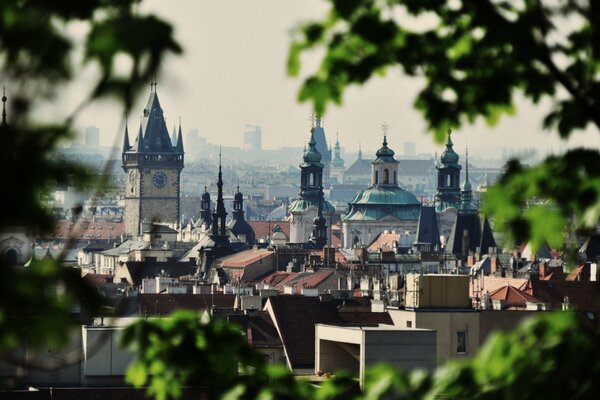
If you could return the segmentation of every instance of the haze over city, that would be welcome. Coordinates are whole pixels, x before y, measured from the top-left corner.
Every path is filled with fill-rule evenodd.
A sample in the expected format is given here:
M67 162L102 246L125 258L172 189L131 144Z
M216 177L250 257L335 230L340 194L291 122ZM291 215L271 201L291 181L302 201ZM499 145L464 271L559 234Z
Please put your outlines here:
M157 81L169 129L181 119L184 133L195 127L209 143L241 147L246 123L262 126L262 146L269 150L284 146L302 147L309 137L311 104L297 102L297 92L302 80L288 77L285 70L288 47L292 39L291 30L303 21L321 18L327 10L327 3L320 0L293 2L266 0L243 2L229 0L196 2L189 0L166 2L152 0L141 4L141 12L154 12L174 24L176 37L185 46L183 55L168 59ZM346 152L356 152L360 143L367 154L380 146L381 124L389 124L389 141L399 150L403 142L416 142L417 153L430 153L443 150L443 146L435 143L426 130L422 115L412 107L412 102L423 83L418 79L403 77L397 68L359 88L350 88L341 107L331 107L324 120L328 141L333 142L337 133ZM550 103L535 106L525 101L517 101L517 115L512 117L504 116L496 127L490 127L480 120L474 126L466 126L454 135L455 144L461 153L467 144L476 154L502 147L535 147L543 154L567 147L599 145L598 134L591 129L573 134L568 142L561 142L556 135L543 130L540 124ZM95 102L78 115L75 125L81 142L85 127L96 124L100 129L102 146L120 145L122 138L120 111L112 101ZM95 68L89 65L83 74L73 81L54 108L43 108L40 113L50 116L70 114L87 92L81 89L95 72ZM143 109L148 93L141 93L129 118L129 130L135 132L138 126L139 110ZM318 54L312 59L304 59L302 74L312 72L317 65ZM74 24L71 29L77 35L82 29Z

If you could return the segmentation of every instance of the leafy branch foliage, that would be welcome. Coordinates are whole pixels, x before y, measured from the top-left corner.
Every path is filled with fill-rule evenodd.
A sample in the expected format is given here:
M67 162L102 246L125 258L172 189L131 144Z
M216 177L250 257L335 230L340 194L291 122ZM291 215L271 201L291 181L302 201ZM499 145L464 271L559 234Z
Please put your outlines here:
M75 23L84 23L89 29L80 39L83 44L83 63L99 65L100 73L92 91L82 100L82 105L101 97L114 96L124 107L124 114L129 110L135 93L158 73L163 57L170 53L181 53L181 48L173 38L171 25L154 16L141 14L136 11L137 0L45 1L8 0L0 2L0 68L2 80L8 85L8 123L0 125L0 170L5 171L5 186L12 190L3 199L4 214L0 223L0 232L22 231L33 236L53 229L53 221L45 202L51 188L65 186L81 187L101 183L92 181L92 175L86 168L68 161L56 154L57 144L72 136L71 123L74 115L41 125L31 116L34 106L53 100L61 86L74 77L79 42L68 30ZM62 266L60 260L34 260L27 269L8 268L6 259L0 259L2 298L0 302L0 352L15 348L27 342L33 347L64 343L73 324L82 322L73 319L73 306L78 305L91 313L97 312L101 303L97 293L82 282L78 274ZM123 74L116 74L114 64L118 55L131 59L132 68Z
M559 0L555 1L525 0L517 2L501 0L446 1L400 0L329 0L332 8L325 19L306 23L298 29L289 50L288 71L293 77L299 74L302 54L316 48L325 49L319 69L305 80L299 94L300 101L312 101L316 113L323 114L329 103L340 103L347 86L364 84L372 75L383 73L388 67L399 67L407 76L422 77L426 83L413 102L438 140L442 140L447 130L483 118L490 125L495 125L502 114L514 114L514 97L518 92L536 104L546 97L554 104L543 122L544 127L557 130L561 138L567 138L574 131L592 124L600 129L600 6L594 1ZM588 227L597 224L600 193L596 180L586 181L597 177L599 169L583 168L580 162L572 167L573 156L553 157L539 167L529 169L515 164L510 167L509 173L486 198L492 204L486 208L495 217L499 227L505 228L507 237L517 239L529 238L536 246L547 239L560 248L562 235L556 233L576 213L576 222ZM522 206L542 194L553 207L533 208L521 217ZM597 151L586 153L585 158L597 167ZM408 28L420 25L419 29Z
M586 329L579 316L572 312L549 313L528 320L512 333L495 333L472 360L449 362L435 371L420 371L406 372L383 364L367 368L364 391L359 390L356 382L348 373L340 372L317 387L302 379L295 379L285 367L269 365L246 343L238 329L217 319L206 324L200 323L198 314L181 312L161 320L142 320L127 328L123 336L123 343L136 352L138 358L129 371L127 380L139 388L148 385L148 393L159 399L178 398L182 387L204 387L211 398L236 399L247 398L270 399L278 398L289 399L424 399L452 398L459 399L512 399L516 398L575 399L589 398L600 391L600 383L596 378L600 372L600 364L582 362L576 355L584 354L592 360L599 355L597 342L600 337L596 331ZM236 364L240 368L241 376L237 375Z

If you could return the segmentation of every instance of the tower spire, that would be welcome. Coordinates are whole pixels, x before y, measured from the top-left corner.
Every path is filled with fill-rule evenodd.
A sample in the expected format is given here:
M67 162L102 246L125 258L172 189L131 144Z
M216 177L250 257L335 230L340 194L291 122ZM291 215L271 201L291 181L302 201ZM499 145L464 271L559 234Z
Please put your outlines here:
M123 153L127 152L130 148L129 134L128 131L127 118L125 121L125 130L123 146Z
M358 160L362 160L362 155L361 142L359 142L358 156Z
M183 154L184 153L184 149L182 136L181 117L179 117L179 128L177 138L176 147L176 151Z
M220 148L219 153L219 164L217 186L218 190L215 211L213 217L212 234L216 236L220 236L224 237L226 234L226 229L225 220L227 215L224 204L223 195L222 165L221 150Z

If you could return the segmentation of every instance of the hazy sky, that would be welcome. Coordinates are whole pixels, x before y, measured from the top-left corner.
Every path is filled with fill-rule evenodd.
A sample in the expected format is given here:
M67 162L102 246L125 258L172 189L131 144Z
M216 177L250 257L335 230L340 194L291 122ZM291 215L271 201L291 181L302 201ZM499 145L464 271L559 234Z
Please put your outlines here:
M321 0L176 0L170 1L153 0L142 3L142 10L151 10L174 24L176 37L184 47L184 55L170 58L158 80L158 91L170 130L181 115L184 133L194 127L213 144L241 146L245 124L262 125L263 147L302 146L309 136L311 105L297 103L296 94L301 81L286 77L285 68L288 45L291 40L290 30L300 22L320 17L327 11L328 4ZM365 152L372 152L381 145L381 124L389 124L388 142L400 154L403 142L416 141L418 152L431 152L441 149L425 131L425 125L420 114L411 105L422 82L401 77L399 70L390 70L386 77L374 79L362 88L353 88L346 93L344 106L331 108L325 118L325 129L329 140L334 142L336 131L346 151L355 152L360 141ZM453 137L458 151L462 153L467 142L473 150L479 147L552 147L556 149L563 146L556 134L542 131L541 122L545 110L521 101L518 106L518 114L511 118L505 117L497 127L489 128L483 122L461 130ZM101 145L121 144L122 133L119 129L120 111L109 101L91 106L79 115L75 125L81 132L87 125L97 125L101 131ZM88 68L59 103L64 110L74 106L81 95L81 89L93 73L93 68ZM600 136L596 130L585 133L575 133L568 145L599 146ZM135 113L129 117L129 130L135 132L147 97L146 92L139 98ZM315 67L315 56L308 63Z

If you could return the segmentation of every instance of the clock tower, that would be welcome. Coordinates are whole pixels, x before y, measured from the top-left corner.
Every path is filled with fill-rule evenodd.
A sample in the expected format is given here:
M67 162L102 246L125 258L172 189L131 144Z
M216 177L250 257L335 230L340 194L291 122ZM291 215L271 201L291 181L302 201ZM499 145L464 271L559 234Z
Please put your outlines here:
M134 237L142 233L142 224L154 222L177 225L180 217L180 175L184 165L184 154L181 127L180 123L176 144L173 145L167 129L163 113L156 90L156 86L154 82L147 104L144 109L136 139L134 143L130 145L128 130L126 126L125 131L122 155L122 166L125 172L125 234Z

